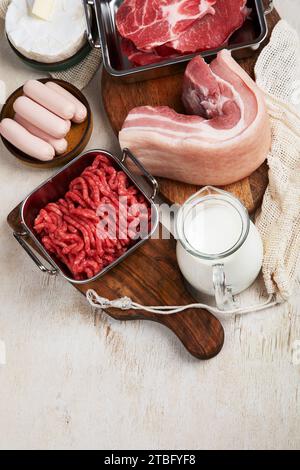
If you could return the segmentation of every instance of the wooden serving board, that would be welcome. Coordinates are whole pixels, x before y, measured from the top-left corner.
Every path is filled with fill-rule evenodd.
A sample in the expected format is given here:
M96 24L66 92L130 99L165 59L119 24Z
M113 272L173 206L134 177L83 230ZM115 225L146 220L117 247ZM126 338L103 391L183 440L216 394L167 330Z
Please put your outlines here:
M103 102L111 125L115 133L118 134L128 113L135 107L145 105L156 106L160 106L164 105L169 106L179 112L184 112L183 106L181 100L183 73L157 79L135 83L128 84L114 79L104 71L102 77L102 92ZM224 189L239 197L251 214L260 207L268 182L268 168L266 163L249 177L237 183L225 187ZM164 179L160 179L160 190L163 195L172 202L181 204L199 189L198 187ZM260 51L259 49L252 57L239 61L240 65L247 71L250 76L254 77L254 67ZM268 16L269 36L280 18L276 10L275 10Z
M100 296L113 300L125 296L142 305L187 305L196 302L185 289L182 277L176 261L175 240L150 240L143 245L129 257L99 280L85 285L73 285L84 295L88 289L95 289ZM161 315L138 311L123 311L110 309L107 313L116 320L148 320L160 323L174 332L189 352L198 359L206 360L215 356L221 351L224 341L224 331L220 322L206 310L190 309L184 312L170 315ZM14 232L23 232L20 217L20 204L8 216L8 223ZM27 237L26 242L37 251L33 242Z

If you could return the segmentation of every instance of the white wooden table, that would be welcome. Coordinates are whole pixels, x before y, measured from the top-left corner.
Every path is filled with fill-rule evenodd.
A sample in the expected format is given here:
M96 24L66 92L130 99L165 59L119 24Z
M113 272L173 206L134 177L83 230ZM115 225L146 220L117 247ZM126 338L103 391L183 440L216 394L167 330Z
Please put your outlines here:
M0 144L0 179L1 195L0 218L1 245L0 318L0 448L48 449L65 448L136 449L140 448L155 449L213 449L252 448L257 449L300 448L300 359L294 350L300 340L300 295L294 297L290 304L265 312L225 322L226 343L219 357L206 363L200 362L188 355L174 336L159 325L139 323L119 323L93 312L83 297L60 278L50 279L42 275L15 242L6 223L7 213L37 185L50 175L51 171L38 171L21 166ZM100 79L99 74L85 91L95 114L95 128L90 147L100 147L114 150L117 144L109 128L100 105ZM36 77L34 72L23 67L10 51L2 36L0 42L0 79L6 83L8 94L30 77ZM280 14L295 23L299 17L299 6L297 0L286 0L279 5ZM245 295L243 301L255 303L263 290L260 284Z

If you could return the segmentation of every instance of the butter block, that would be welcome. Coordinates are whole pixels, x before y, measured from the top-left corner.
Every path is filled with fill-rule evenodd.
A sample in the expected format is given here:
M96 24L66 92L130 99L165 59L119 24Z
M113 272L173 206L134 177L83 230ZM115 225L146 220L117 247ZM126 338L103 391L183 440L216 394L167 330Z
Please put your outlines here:
M39 18L47 21L51 21L54 12L56 0L35 0L33 5L32 14L35 16Z

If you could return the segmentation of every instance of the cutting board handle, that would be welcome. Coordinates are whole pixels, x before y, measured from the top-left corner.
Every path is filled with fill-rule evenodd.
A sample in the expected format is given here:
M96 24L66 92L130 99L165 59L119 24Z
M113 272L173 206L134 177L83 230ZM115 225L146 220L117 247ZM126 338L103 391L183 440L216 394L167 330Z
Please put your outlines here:
M130 313L110 310L108 314L115 319L120 320L147 320L159 323L171 329L191 354L198 359L207 360L216 356L222 349L224 342L224 330L219 320L206 310L202 309L190 309L180 313L164 315L146 312L132 311Z

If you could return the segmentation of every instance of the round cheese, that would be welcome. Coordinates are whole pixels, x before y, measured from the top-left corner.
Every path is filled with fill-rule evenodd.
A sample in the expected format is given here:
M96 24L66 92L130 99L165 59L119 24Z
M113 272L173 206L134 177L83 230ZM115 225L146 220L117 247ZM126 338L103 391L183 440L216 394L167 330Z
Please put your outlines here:
M34 0L11 0L6 16L6 32L10 41L17 50L26 57L44 63L52 63L65 60L74 55L86 43L86 26L83 5L81 0L55 0L53 12L51 16L51 20L45 20L37 17L32 12Z

